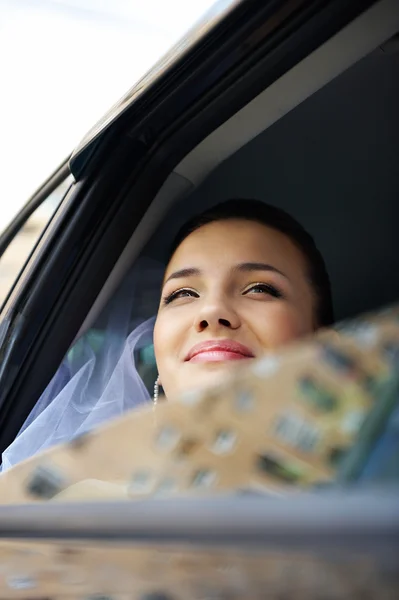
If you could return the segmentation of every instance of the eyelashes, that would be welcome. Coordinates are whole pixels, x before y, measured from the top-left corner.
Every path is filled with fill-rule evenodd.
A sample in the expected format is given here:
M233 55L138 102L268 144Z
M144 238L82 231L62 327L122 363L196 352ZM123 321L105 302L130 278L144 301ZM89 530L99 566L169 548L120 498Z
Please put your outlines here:
M257 294L261 293L265 293L275 298L283 298L284 296L280 289L273 285L264 283L255 283L257 284L252 284L244 290L243 294L246 295L252 292Z
M284 294L282 293L280 289L273 285L264 283L255 283L247 287L242 293L242 295L247 295L251 293L256 294L263 294L271 296L277 299L284 298ZM188 288L181 288L164 297L162 301L163 305L167 305L171 304L175 300L180 298L189 297L198 298L200 297L199 293L192 289Z
M163 304L166 305L170 304L170 303L179 298L186 297L192 297L199 298L199 294L193 290L188 288L183 288L175 291L163 298Z

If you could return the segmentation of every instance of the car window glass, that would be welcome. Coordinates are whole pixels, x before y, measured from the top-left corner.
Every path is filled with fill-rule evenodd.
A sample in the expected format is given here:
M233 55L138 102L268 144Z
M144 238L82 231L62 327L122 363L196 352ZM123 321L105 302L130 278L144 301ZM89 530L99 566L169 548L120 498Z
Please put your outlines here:
M34 212L14 238L6 250L0 258L0 306L1 306L17 278L30 254L36 245L42 234L72 182L72 176L70 176L59 185Z
M12 451L2 456L6 469L41 450L35 444L50 444L53 440L52 419L62 415L56 430L57 442L70 439L152 399L158 375L151 332L158 305L164 265L175 233L190 217L223 200L234 197L263 199L284 207L315 235L332 273L333 286L343 297L337 311L338 319L394 301L397 297L395 286L385 287L386 263L390 263L394 274L397 254L388 250L395 247L395 191L395 146L392 142L392 123L396 123L397 98L391 89L397 58L374 52L306 100L219 165L190 196L185 196L167 215L100 315L69 350L53 379L38 401ZM311 470L327 435L330 446L322 457L325 473L343 472L342 480L369 483L398 481L398 432L397 383L391 363L398 360L397 339L386 338L381 346L381 360L387 362L389 381L382 370L377 377L340 354L327 348L331 370L314 373L311 361L291 394L297 405L286 410L278 403L279 412L270 424L268 447L262 448L261 469L279 485L300 486ZM374 329L367 322L357 332L363 343L374 343ZM335 368L348 385L344 394L338 394ZM229 441L229 431L221 430L218 440L222 446ZM334 157L334 177L331 176L331 162L326 157ZM369 122L377 123L372 133L366 128ZM245 394L239 400L244 404L249 400ZM32 434L36 426L42 439ZM341 111L335 112L338 98ZM266 363L266 369L273 367L273 363ZM365 143L370 137L375 143Z

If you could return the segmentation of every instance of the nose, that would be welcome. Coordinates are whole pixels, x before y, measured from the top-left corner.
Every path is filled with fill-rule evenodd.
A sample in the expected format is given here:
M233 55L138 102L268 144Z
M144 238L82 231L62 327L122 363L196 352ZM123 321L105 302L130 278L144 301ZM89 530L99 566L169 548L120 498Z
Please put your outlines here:
M195 329L199 332L206 330L213 333L216 333L226 328L231 329L238 329L241 324L239 316L232 306L221 299L214 299L210 301L204 301L204 304L200 308L195 319Z

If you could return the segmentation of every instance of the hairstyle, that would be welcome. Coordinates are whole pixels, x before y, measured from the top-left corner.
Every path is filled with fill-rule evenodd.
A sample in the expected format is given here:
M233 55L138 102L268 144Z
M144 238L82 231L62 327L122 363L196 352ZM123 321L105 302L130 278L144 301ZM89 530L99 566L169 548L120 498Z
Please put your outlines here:
M319 326L330 326L334 320L330 279L323 258L310 234L305 230L301 224L284 210L257 200L237 199L230 199L219 204L194 217L184 224L177 234L171 248L170 259L183 240L196 230L205 225L217 221L232 219L243 219L258 222L274 229L286 235L294 243L304 256L308 265L308 276L316 294L316 318Z

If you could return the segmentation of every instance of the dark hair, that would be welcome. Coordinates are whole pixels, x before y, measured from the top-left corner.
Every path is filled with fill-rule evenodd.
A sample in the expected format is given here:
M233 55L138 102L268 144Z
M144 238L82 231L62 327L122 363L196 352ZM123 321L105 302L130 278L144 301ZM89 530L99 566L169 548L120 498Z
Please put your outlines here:
M257 200L232 199L223 202L209 209L188 221L179 231L173 242L170 254L170 258L182 241L194 231L207 224L217 221L231 219L242 219L259 222L281 232L291 239L302 252L307 261L309 269L308 276L316 294L317 302L316 315L319 326L327 326L333 323L334 319L330 281L323 258L310 234L305 230L301 224L284 210Z

